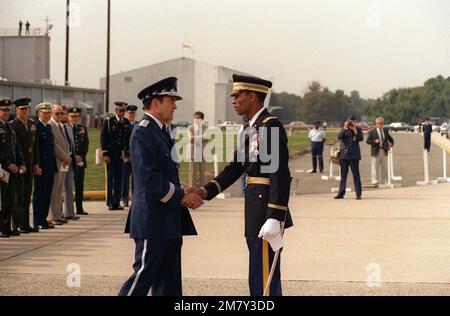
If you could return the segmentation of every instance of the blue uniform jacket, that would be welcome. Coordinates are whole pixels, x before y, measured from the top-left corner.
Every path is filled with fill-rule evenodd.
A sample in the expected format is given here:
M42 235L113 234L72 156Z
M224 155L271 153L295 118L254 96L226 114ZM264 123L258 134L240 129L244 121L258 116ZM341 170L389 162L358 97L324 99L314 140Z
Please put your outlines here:
M340 145L341 153L340 160L361 160L361 155L359 142L363 142L364 138L362 129L358 127L356 135L351 129L342 129L338 135L338 139L341 141Z
M180 185L178 166L171 157L172 140L159 127L155 120L145 114L138 126L134 128L130 142L131 160L133 173L134 189L129 217L126 227L125 232L130 233L130 237L136 239L172 239L179 238L183 235L197 235L196 231L188 209L180 205L184 195L184 191Z
M37 138L38 136L39 158L40 168L46 170L50 170L57 171L56 155L55 150L55 145L51 126L49 125L45 126L40 120L36 120Z

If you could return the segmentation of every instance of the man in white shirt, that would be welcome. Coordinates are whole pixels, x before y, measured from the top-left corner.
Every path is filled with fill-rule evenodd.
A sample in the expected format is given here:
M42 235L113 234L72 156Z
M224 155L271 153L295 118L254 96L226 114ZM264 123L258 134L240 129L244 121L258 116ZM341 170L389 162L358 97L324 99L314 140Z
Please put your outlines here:
M323 157L324 144L326 139L326 135L324 131L320 129L320 121L314 122L314 128L310 131L308 136L311 143L312 162L313 168L309 173L317 173L317 161L319 161L319 170L321 174L324 168Z

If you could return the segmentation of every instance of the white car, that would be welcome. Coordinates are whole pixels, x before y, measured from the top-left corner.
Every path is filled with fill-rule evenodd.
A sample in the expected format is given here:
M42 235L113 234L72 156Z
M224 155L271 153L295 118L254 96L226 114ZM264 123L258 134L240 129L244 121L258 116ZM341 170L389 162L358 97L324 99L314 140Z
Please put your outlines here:
M305 122L301 121L294 121L285 126L285 128L289 130L308 130L314 127L313 125L306 124Z
M233 121L226 121L222 123L217 125L219 127L222 129L229 129L227 128L234 129L239 129L241 126L241 124L239 124Z
M441 136L448 135L449 130L449 126L447 122L446 122L442 124L440 128L440 132Z

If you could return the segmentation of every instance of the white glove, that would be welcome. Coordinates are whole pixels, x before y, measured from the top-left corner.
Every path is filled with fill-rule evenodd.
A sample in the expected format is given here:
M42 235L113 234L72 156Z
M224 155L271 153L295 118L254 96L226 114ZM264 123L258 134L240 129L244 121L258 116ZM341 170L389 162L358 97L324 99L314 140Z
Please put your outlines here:
M281 235L281 222L275 219L269 218L262 227L259 233L258 237L268 241L273 251L276 251L282 248L284 244L283 238Z
M281 225L280 221L277 220L272 218L268 218L262 227L259 233L258 237L261 238L272 236L279 234L280 234L281 230Z

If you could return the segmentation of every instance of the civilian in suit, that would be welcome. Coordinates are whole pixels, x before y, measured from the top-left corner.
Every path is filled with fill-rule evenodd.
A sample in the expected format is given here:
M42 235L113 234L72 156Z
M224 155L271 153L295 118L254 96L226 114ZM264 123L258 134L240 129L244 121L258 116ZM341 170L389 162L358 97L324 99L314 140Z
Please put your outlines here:
M29 111L31 99L27 98L22 98L14 101L16 108L16 118L10 123L16 133L17 139L21 146L25 164L27 169L25 173L18 175L17 183L16 198L17 203L15 203L14 208L16 208L19 215L19 222L14 224L14 229L18 229L22 233L38 232L40 230L36 227L31 227L29 217L30 211L31 197L33 185L33 174L41 174L42 172L39 166L39 154L38 137L35 122L29 118Z
M363 141L364 138L362 129L358 127L358 123L355 117L351 116L344 124L344 127L337 136L340 141L340 162L341 176L339 192L335 199L343 199L346 192L346 185L349 168L351 169L353 175L356 198L358 200L362 199L362 187L359 168L359 164L361 157L359 142Z
M53 225L61 225L67 222L62 218L63 196L64 185L68 167L71 165L72 161L69 142L66 135L63 122L61 123L64 112L62 106L56 104L52 106L52 118L49 123L52 128L53 138L54 136L55 145L57 168L57 172L54 180L51 197L50 211L48 219L49 223Z
M190 141L190 153L189 176L189 186L192 187L198 188L205 183L206 165L206 161L203 155L203 151L205 147L209 140L203 135L208 127L204 122L204 113L197 111L193 115L194 123L188 126L189 135ZM197 183L197 172L199 175L199 183Z
M388 130L383 129L384 119L380 117L376 119L376 127L368 132L367 144L371 145L371 183L376 186L379 184L385 184L387 181L387 156L390 148L394 146L394 141L390 134L389 134Z
M36 122L36 127L38 140L39 154L39 167L41 172L35 172L34 179L33 206L33 219L34 227L41 229L47 229L54 228L54 225L48 224L47 219L50 207L51 197L55 174L57 171L57 167L55 145L52 129L49 123L51 118L52 106L50 103L42 103L37 106L38 115L38 119Z
M173 143L164 126L172 120L177 100L181 100L176 88L176 77L165 79L146 88L137 95L143 101L145 114L139 124L133 131L131 138L131 160L133 170L139 170L134 175L135 192L132 197L132 203L125 231L130 233L130 237L134 239L136 245L134 269L134 273L124 284L119 292L119 296L147 296L151 288L152 296L182 296L181 275L181 251L183 235L196 235L196 231L187 207L196 208L202 204L201 197L180 187L180 183L177 163L171 159L171 151Z

